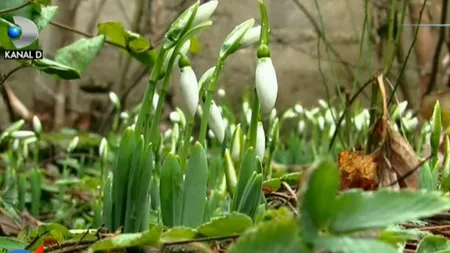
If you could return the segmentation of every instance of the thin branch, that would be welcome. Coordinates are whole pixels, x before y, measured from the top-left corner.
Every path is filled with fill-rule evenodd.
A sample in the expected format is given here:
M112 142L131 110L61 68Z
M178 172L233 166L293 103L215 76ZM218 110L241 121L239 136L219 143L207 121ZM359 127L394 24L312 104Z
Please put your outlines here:
M81 35L85 37L91 38L96 37L92 35L78 30L74 28L54 21L50 21L49 23L54 26L71 32ZM105 43L111 45L128 51L128 49L124 46L118 44L108 40L105 40ZM149 50L153 48L151 46L151 48Z
M310 22L313 26L316 32L326 45L340 62L344 65L347 72L350 76L353 76L353 72L350 68L347 63L344 59L337 51L334 47L332 47L328 40L324 37L319 25L317 23L313 16L304 5L301 0L292 0L295 4L306 16Z
M0 16L1 14L5 14L7 13L16 11L28 6L32 4L33 4L33 0L28 0L30 1L27 1L19 6L6 9L2 10L0 10Z
M439 67L439 63L441 50L443 45L445 41L445 36L446 28L445 26L441 26L439 32L439 37L436 49L435 50L433 58L433 63L432 67L431 78L426 91L425 92L423 96L425 96L431 93L436 84L437 75ZM448 4L448 0L443 0L442 6L441 19L441 24L442 24L446 23L447 17Z
M8 110L9 116L11 122L15 121L15 117L14 110L9 97L8 93L6 89L6 83L7 79L19 70L25 67L29 66L29 64L27 62L26 64L22 64L12 70L2 77L0 81L0 92L3 99ZM1 78L1 74L0 76Z

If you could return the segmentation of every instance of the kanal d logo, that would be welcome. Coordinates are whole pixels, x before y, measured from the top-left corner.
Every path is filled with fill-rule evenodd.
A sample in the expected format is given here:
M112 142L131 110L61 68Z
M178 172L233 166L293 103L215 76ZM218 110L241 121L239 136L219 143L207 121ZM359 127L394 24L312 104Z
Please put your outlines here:
M9 251L9 253L31 253L29 250L25 249L17 249ZM33 253L44 253L44 246L42 243L36 250L32 252Z
M27 18L19 16L13 16L14 22L17 26L12 26L8 28L8 37L12 39L14 44L17 49L20 49L28 46L32 44L38 37L39 30L35 23Z

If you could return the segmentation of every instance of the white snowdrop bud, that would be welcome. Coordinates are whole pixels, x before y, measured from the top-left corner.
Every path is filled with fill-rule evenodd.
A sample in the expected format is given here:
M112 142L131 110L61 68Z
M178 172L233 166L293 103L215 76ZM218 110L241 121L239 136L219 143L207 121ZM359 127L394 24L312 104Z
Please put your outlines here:
M320 106L324 109L328 109L328 103L323 100L324 99L319 99L318 102Z
M196 14L192 23L192 27L194 27L197 25L210 19L210 18L216 9L218 5L218 1L217 0L213 0L199 6Z
M74 151L77 146L79 141L79 137L77 136L75 136L69 144L68 149L67 147L67 152L70 153Z
M256 145L255 152L256 150L256 155L260 157L260 159L262 159L264 158L265 148L265 134L262 122L258 122L257 132Z
M218 141L221 143L223 142L225 136L225 132L226 128L225 127L225 123L221 114L220 111L219 107L216 105L214 101L211 101L210 112L208 123L211 130L214 134Z
M240 44L241 48L244 48L252 45L256 43L260 40L261 30L261 26L259 25L248 30L244 35L240 41Z
M297 113L292 108L290 109L289 109L286 111L285 112L282 116L282 120L291 119L297 117Z
M277 78L275 70L272 63L271 58L268 57L258 58L258 62L256 70L256 88L262 111L264 114L268 114L274 108L277 97L278 87Z
M197 78L191 66L190 65L189 61L186 56L181 56L179 61L180 71L180 89L182 96L183 102L186 109L185 113L188 118L193 118L195 115L199 101L199 91Z
M167 130L166 130L163 135L164 139L166 139L166 140L170 138L171 138L172 134L172 132L173 132L171 128Z
M108 147L108 143L106 139L107 138L102 138L102 139L99 146L99 155L102 156L106 155L106 154Z
M109 92L109 98L112 104L115 106L116 110L120 110L121 105L120 104L120 100L116 94L117 93L111 92Z
M240 159L240 157L242 150L243 135L240 124L238 124L235 129L233 133L233 137L231 145L231 156L233 161L238 162Z
M152 102L153 112L155 112L159 101L159 95L155 92L153 96Z
M226 93L224 89L220 88L222 89L218 89L218 94L220 98L221 96L221 98L225 97Z
M16 139L25 139L33 137L35 137L35 133L33 131L23 130L18 130L20 131L16 131L12 132L11 136Z
M301 114L304 112L304 108L299 104L296 104L294 107L294 111L295 109L296 113Z
M178 112L177 111L173 111L169 114L169 118L172 123L176 123L180 122L181 118Z
M38 134L42 131L42 125L39 119L35 114L32 119L32 122L34 131Z
M298 124L298 130L300 134L304 132L302 131L304 131L306 126L304 121L302 120L300 120Z

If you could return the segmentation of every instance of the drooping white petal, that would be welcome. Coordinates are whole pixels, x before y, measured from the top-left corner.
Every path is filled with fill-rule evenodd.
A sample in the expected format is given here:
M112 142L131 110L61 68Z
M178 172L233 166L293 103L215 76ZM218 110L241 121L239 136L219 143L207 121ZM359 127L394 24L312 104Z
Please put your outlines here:
M32 119L33 128L36 133L40 133L42 130L42 126L41 122L37 116L35 114Z
M192 23L192 27L194 27L197 25L210 19L210 18L216 9L218 5L218 1L216 0L212 0L199 6L196 14L194 19Z
M31 137L35 137L35 133L33 131L23 130L18 130L20 131L16 131L12 132L11 136L16 139L26 139Z
M211 103L210 112L208 123L209 126L212 131L219 142L222 143L224 139L225 135L225 123L219 109L217 105L216 105L213 100Z
M261 26L259 25L248 30L242 38L240 42L241 47L244 48L252 45L256 43L260 40L261 30Z
M241 151L242 147L242 131L240 125L241 124L238 124L233 132L233 137L231 145L231 156L233 160L233 161L238 162L240 159Z
M153 96L152 102L153 112L155 112L159 101L159 95L155 92Z
M276 72L272 63L271 58L266 57L258 59L258 62L256 70L256 76L255 74L256 79L255 84L256 82L256 88L262 111L264 114L268 114L274 107L276 102L278 90L278 86Z
M185 113L188 118L194 117L196 112L199 100L199 92L197 79L195 74L193 70L190 66L186 66L179 71L181 71L180 80L180 88L186 110Z
M256 145L255 152L256 150L256 155L260 157L260 159L262 159L264 158L265 148L265 134L262 122L258 122L257 132Z

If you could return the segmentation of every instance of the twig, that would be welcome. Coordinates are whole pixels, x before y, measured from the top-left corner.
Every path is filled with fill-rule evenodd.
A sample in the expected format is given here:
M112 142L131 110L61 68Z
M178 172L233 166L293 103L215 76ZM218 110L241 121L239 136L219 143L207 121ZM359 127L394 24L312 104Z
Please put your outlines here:
M24 3L19 6L6 9L2 10L0 10L0 14L3 14L16 11L23 8L28 6L29 5L33 4L33 0L30 0Z
M59 23L55 21L50 21L49 23L54 26L80 35L90 38L96 37L92 35L78 30L69 26ZM109 40L105 40L105 43L111 45L128 51L128 49L126 47L110 41ZM151 47L149 50L152 49Z
M6 89L6 83L7 79L19 70L29 65L28 64L27 62L26 64L22 64L12 70L5 75L0 81L0 89L1 95L6 105L8 110L9 116L11 122L15 121L15 115L14 110L9 97L8 93Z
M338 61L344 65L347 72L350 76L353 76L353 72L350 68L347 63L344 59L337 51L337 50L332 47L328 40L324 37L322 32L319 26L313 16L308 10L301 0L292 0L295 4L306 16L310 22L313 26L316 32L326 45L332 52L338 60Z
M402 76L406 68L406 63L407 63L412 51L412 50L414 47L418 37L419 26L416 27L413 37L413 39L409 48L405 59L401 69L396 83L393 90L391 97L389 99L388 104L389 106L392 102L394 98L394 95L397 89L400 84L400 80L402 80ZM419 14L419 19L417 23L420 24L420 23L422 19L422 15L426 5L427 1L428 0L424 0L424 1Z
M29 66L29 64L28 63L24 63L13 69L4 76L0 81L0 88L2 88L2 87L8 78L16 72L21 69Z
M330 152L332 147L333 147L337 134L342 123L344 119L346 112L352 105L357 97L367 86L371 84L375 81L376 77L372 77L365 83L361 86L360 86L356 92L351 98L344 109L336 125L336 128L333 134L333 136L330 142L329 146L329 150Z
M297 196L295 192L293 190L286 182L282 182L282 184L284 187L290 194L295 201L296 202L298 201Z
M423 97L427 95L432 91L436 84L437 75L439 67L441 49L445 41L445 36L446 28L445 26L441 26L439 30L439 37L437 45L434 53L433 60L432 70L431 74L431 78L429 83L427 89L423 95ZM443 0L442 6L441 17L441 24L445 24L447 20L448 0Z

